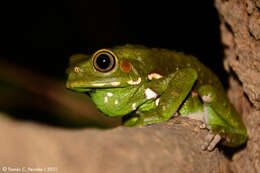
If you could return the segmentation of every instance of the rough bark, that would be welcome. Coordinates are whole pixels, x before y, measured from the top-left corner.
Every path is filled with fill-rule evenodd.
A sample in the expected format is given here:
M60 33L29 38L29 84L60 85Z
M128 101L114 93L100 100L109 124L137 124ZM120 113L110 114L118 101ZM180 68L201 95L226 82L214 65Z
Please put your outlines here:
M260 97L260 0L215 0L215 4L218 10L220 16L221 24L220 28L221 28L222 41L225 47L224 51L225 55L225 68L230 74L230 84L229 95L232 101L240 112L248 129L249 139L246 148L240 152L234 155L232 165L233 172L255 172L260 173Z
M4 115L0 117L0 134L1 138L0 143L0 169L5 169L5 167L22 169L26 170L30 168L37 169L50 169L54 172L70 173L79 172L111 172L115 173L130 172L158 172L185 173L198 172L202 173L215 172L228 172L227 167L227 161L221 153L217 150L210 152L200 150L200 146L208 131L199 129L200 122L193 120L189 120L185 118L177 118L171 121L138 128L131 128L119 127L114 129L106 130L89 129L75 130L62 129L50 127L28 122L20 122L8 119Z

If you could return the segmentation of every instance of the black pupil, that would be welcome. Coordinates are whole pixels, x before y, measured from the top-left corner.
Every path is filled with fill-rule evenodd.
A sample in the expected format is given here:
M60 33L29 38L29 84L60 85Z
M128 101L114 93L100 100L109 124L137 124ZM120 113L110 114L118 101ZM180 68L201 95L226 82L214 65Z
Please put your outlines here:
M99 68L105 70L110 66L111 62L110 56L106 54L101 54L97 57L96 61L96 65L97 64Z

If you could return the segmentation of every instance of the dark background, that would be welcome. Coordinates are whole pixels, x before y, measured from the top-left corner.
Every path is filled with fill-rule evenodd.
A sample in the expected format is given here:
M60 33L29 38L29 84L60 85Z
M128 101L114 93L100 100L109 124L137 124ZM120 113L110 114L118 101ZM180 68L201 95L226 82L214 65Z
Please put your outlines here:
M0 57L19 64L29 69L55 77L64 79L65 75L64 72L67 65L69 56L74 53L88 53L100 48L129 43L134 43L141 44L152 47L160 47L178 50L196 56L203 62L221 76L224 74L222 64L222 50L220 42L219 25L219 21L217 12L214 6L213 0L207 1L175 1L171 2L161 1L139 1L99 0L46 0L42 1L36 0L16 0L12 1L1 1L0 6Z
M127 43L142 44L151 47L158 47L172 49L196 56L205 64L211 68L220 78L223 83L227 84L226 75L222 63L223 59L219 28L219 18L213 0L205 1L133 1L105 0L24 0L0 1L0 59L8 61L36 74L40 74L48 78L64 82L66 78L65 70L67 67L70 56L75 53L91 53L96 50L102 48L106 48ZM44 85L45 81L41 81L43 85L33 81L23 83L24 90L18 91L9 89L9 84L3 90L0 86L0 110L8 110L11 114L21 118L37 120L42 122L53 123L57 113L64 120L64 112L73 117L77 116L79 112L70 113L66 108L68 105L61 108L57 106L56 102L47 97L49 92ZM17 72L17 76L7 77L11 81L17 81L17 78L30 78L30 76L25 76ZM7 71L10 67L0 66L0 71ZM34 93L32 94L27 92L29 87L33 87ZM54 124L62 124L59 118ZM60 90L64 89L63 83ZM97 115L90 113L92 117ZM105 119L101 115L100 120ZM69 124L73 120L68 120ZM39 84L34 87L35 83Z

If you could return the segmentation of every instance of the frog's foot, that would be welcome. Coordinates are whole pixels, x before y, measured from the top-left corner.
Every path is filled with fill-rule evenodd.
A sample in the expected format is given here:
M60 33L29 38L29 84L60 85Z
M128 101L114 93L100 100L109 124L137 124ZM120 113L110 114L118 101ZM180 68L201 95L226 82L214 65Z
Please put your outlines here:
M138 121L139 117L132 117L130 118L124 122L123 123L124 126L128 127L132 127L136 126Z
M216 146L220 141L221 140L221 136L217 134L207 133L209 134L205 137L205 141L204 143L201 147L202 151L203 150L213 151Z

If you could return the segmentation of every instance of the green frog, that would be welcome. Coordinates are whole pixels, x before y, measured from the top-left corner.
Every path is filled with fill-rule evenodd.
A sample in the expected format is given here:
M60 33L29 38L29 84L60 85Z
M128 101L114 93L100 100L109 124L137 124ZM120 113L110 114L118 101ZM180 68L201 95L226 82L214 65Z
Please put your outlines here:
M66 87L77 92L87 92L99 109L105 114L111 117L123 117L123 125L131 127L166 121L173 117L178 115L187 117L198 120L202 122L201 128L208 128L210 133L206 136L205 143L200 147L204 150L212 151L221 140L221 144L232 147L238 146L244 143L247 139L247 131L239 115L228 99L221 83L215 74L208 68L198 61L195 57L183 54L183 53L160 48L148 48L144 46L127 44L123 46L119 46L109 49L101 49L90 55L81 54L73 55L70 59L70 66L67 70L68 76Z

